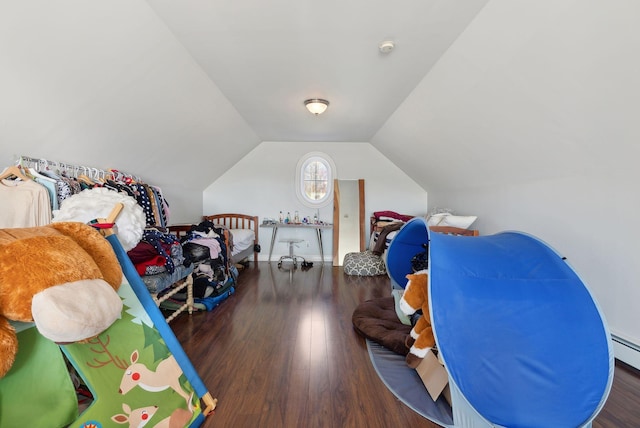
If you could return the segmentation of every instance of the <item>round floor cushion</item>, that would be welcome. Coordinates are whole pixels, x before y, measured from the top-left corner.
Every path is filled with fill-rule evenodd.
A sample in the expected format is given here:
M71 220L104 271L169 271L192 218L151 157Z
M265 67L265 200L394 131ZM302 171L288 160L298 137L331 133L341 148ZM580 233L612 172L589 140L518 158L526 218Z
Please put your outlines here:
M367 276L385 275L387 272L385 263L382 257L374 254L370 251L363 252L357 252L347 253L344 258L343 268L346 275Z
M394 297L383 297L369 300L362 303L357 306L352 315L352 322L355 330L363 336L371 340L400 355L406 355L410 349L405 345L405 341L411 330L412 326L403 324L399 319L396 312Z

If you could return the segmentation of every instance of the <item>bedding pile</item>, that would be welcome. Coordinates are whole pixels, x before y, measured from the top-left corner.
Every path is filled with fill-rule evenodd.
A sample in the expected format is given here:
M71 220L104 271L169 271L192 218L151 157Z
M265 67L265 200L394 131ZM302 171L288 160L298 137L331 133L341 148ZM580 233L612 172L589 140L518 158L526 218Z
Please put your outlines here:
M228 267L227 245L224 238L224 230L217 225L209 221L204 221L191 227L191 231L181 239L181 244L184 251L185 258L194 265L193 276L193 290L195 298L202 298L215 297L224 294L232 287L234 280ZM178 293L176 296L181 297Z
M155 294L162 292L176 282L184 278L193 271L193 264L184 257L182 245L174 235L165 233L155 228L146 228L139 243L127 253L150 293Z
M399 229L403 226L405 220L413 217L400 214L393 211L379 211L374 213L371 226L371 234L368 249L363 252L357 252L347 253L344 258L343 267L345 274L356 276L370 276L385 275L387 271L383 255Z

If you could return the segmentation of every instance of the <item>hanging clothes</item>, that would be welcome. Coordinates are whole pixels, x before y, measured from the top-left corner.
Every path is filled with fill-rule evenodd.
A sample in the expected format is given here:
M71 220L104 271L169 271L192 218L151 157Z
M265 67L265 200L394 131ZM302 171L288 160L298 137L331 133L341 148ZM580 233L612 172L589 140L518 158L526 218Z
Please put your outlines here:
M126 194L134 198L139 206L143 209L148 227L157 227L165 229L169 223L169 205L163 196L160 188L144 183L138 178L113 169L108 171L92 168L59 163L25 156L21 156L19 162L26 169L30 163L35 166L29 169L37 182L49 189L50 194L49 198L51 211L60 209L64 200L83 191L97 187L103 187ZM56 172L49 170L50 165L56 167ZM104 178L99 177L99 171L103 172ZM92 177L85 174L91 175L90 171L95 173Z
M0 228L20 228L42 226L49 224L52 218L50 197L47 189L42 185L30 179L25 180L17 179L13 180L3 179L0 182Z
M40 174L36 171L30 168L29 170L33 176L35 181L39 184L43 185L47 190L49 194L49 198L52 211L59 209L59 202L57 198L56 185L56 180Z

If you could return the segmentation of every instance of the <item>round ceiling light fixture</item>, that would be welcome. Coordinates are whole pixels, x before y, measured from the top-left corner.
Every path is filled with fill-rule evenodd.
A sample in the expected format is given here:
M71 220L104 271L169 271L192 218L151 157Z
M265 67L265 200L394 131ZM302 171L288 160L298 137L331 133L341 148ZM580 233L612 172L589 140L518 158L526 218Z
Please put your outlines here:
M379 46L379 51L384 54L388 54L389 53L394 49L395 45L393 41L383 41Z
M308 99L304 101L304 103L309 112L315 115L323 114L329 105L329 101L322 99L313 98L315 99Z

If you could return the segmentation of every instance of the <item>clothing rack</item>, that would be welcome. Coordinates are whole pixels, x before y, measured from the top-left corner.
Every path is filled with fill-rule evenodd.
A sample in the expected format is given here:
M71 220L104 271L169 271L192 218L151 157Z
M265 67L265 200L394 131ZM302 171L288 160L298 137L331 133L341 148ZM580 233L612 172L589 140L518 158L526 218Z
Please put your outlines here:
M137 182L142 182L140 177L114 169L110 169L106 170L87 166L70 164L65 162L61 162L27 156L19 156L16 160L16 166L31 167L38 171L42 169L55 168L63 171L70 177L77 177L83 174L95 180L110 178L116 181L125 180L134 180Z
M162 195L161 189L143 181L140 177L114 169L103 169L81 165L77 165L24 155L20 156L15 155L15 168L19 168L27 176L47 188L52 212L59 208L63 200L88 188L99 187L106 187L116 191L125 193L134 198L142 208L145 214L147 225L166 227L169 215L167 202Z

